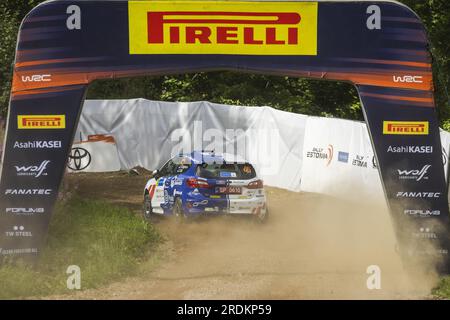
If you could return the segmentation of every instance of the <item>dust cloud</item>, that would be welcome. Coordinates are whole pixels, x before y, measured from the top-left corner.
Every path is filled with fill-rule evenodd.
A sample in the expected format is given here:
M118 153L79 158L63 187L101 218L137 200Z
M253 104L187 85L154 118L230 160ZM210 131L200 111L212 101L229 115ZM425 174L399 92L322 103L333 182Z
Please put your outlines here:
M430 269L417 268L414 273L406 273L396 249L397 245L391 220L386 207L382 204L348 202L321 195L289 192L274 188L267 188L270 214L269 221L263 225L255 224L243 219L232 218L206 219L179 226L169 220L161 221L160 226L173 241L178 250L172 269L166 270L171 279L218 278L225 277L245 280L245 277L254 277L259 290L244 289L241 296L238 289L235 293L218 295L224 298L269 298L283 299L320 298L329 299L400 298L415 298L427 296L434 285L437 277ZM367 268L373 264L381 269L381 290L368 290L366 283L368 277ZM192 298L203 297L194 294Z
M397 244L392 223L385 204L373 203L353 192L352 197L357 202L350 202L323 195L292 192L266 186L270 216L268 222L262 225L237 217L213 217L179 225L169 218L160 219L155 225L167 240L164 246L164 258L154 271L116 283L104 288L83 291L67 296L50 298L113 299L417 299L430 298L430 291L436 285L437 277L432 267L420 265L406 273L396 248ZM80 196L100 198L122 206L127 206L138 214L142 204L141 189L146 177L121 175L79 175L68 177L78 185ZM367 267L377 265L381 271L381 289L369 290L367 286L368 275Z

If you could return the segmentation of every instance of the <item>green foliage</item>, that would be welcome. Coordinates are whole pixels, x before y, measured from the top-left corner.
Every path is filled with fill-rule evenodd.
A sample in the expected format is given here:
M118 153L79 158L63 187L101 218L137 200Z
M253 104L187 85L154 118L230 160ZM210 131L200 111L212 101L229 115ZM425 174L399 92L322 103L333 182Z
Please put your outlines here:
M53 216L46 246L43 251L36 266L32 267L24 265L5 265L0 268L0 299L7 299L46 295L58 293L68 293L66 282L68 276L66 272L68 265L78 265L81 269L81 283L82 289L92 288L100 286L118 279L123 276L136 274L141 262L146 255L155 254L151 251L162 240L154 227L127 209L114 206L103 202L73 198L67 203L58 205Z
M206 100L218 103L241 105L268 105L282 110L307 114L354 119L362 119L361 108L355 87L347 83L328 82L293 78L259 75L224 71L207 73L187 74L172 76L134 78L96 81L89 88L88 97L93 99L144 98L156 100L185 101ZM437 110L441 125L445 126L450 116L450 108L448 94L450 66L450 1L446 0L400 0L410 7L421 17L429 34L434 62L434 75ZM2 0L0 7L0 114L5 114L7 109L10 89L11 70L18 27L22 17L42 0Z
M433 295L437 296L438 298L449 299L450 299L450 276L446 276L448 277L443 277L440 281L437 287L432 291Z
M11 85L12 71L12 66L14 58L15 46L18 28L18 13L6 9L2 3L0 6L0 89L0 103L1 113L5 114L9 101L9 97Z
M446 131L450 132L450 118L443 120L442 123L442 129L446 130Z
M446 121L450 120L450 103L449 96L450 74L450 1L446 0L400 0L417 13L426 27L430 43L430 50L433 56L433 75L435 87L435 96L438 114L442 125L444 126Z
M172 76L132 78L127 79L101 80L94 82L88 89L87 99L99 99L103 98L116 99L145 98L153 100L174 101L184 102L189 101L206 101L234 105L270 106L286 111L313 115L332 116L353 119L363 119L357 93L353 85L342 82L332 82L316 80L310 80L286 77L258 75L226 71L216 72L187 74Z

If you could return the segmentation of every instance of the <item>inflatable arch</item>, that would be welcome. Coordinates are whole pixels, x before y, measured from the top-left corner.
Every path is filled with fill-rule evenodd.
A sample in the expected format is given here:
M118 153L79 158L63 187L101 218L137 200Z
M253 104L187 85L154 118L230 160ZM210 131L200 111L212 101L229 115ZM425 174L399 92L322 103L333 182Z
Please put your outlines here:
M448 269L449 229L447 200L438 124L434 103L431 60L426 33L420 19L406 6L394 1L126 1L106 1L57 0L44 2L32 10L23 21L19 32L0 185L0 256L34 257L38 254L44 240L87 88L90 82L97 79L150 75L161 75L216 70L236 70L248 72L353 82L359 93L389 207L396 230L401 253L405 257L440 257L441 265Z

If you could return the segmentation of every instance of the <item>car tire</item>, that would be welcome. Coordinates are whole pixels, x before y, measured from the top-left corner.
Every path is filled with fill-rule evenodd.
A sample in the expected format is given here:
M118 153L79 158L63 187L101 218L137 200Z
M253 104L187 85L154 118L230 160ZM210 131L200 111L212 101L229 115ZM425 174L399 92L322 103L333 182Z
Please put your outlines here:
M180 224L183 223L185 223L187 220L187 216L183 209L182 205L182 201L181 198L177 197L174 202L173 209L173 216L176 222Z
M155 219L155 215L153 212L151 201L151 200L148 194L145 194L144 196L143 211L143 215L145 220L150 221L154 221Z
M266 208L266 211L264 215L263 216L257 215L254 217L254 221L259 224L263 224L266 223L269 217L269 210L270 209Z

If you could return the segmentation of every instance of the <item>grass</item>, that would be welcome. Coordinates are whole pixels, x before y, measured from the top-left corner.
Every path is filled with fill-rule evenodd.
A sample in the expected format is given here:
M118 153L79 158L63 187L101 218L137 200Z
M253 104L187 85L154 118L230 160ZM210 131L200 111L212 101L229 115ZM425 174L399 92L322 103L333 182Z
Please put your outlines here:
M32 267L21 264L5 265L0 268L0 299L10 299L66 293L72 292L66 286L67 277L66 271L69 265L78 265L81 269L81 283L82 289L98 287L127 276L138 274L141 264L154 260L157 246L161 241L161 237L153 226L134 214L128 209L112 205L105 202L74 197L63 204L57 204L50 226L48 239L36 265Z
M450 276L446 276L446 277L441 278L437 288L434 289L432 293L437 297L439 298L450 299Z

